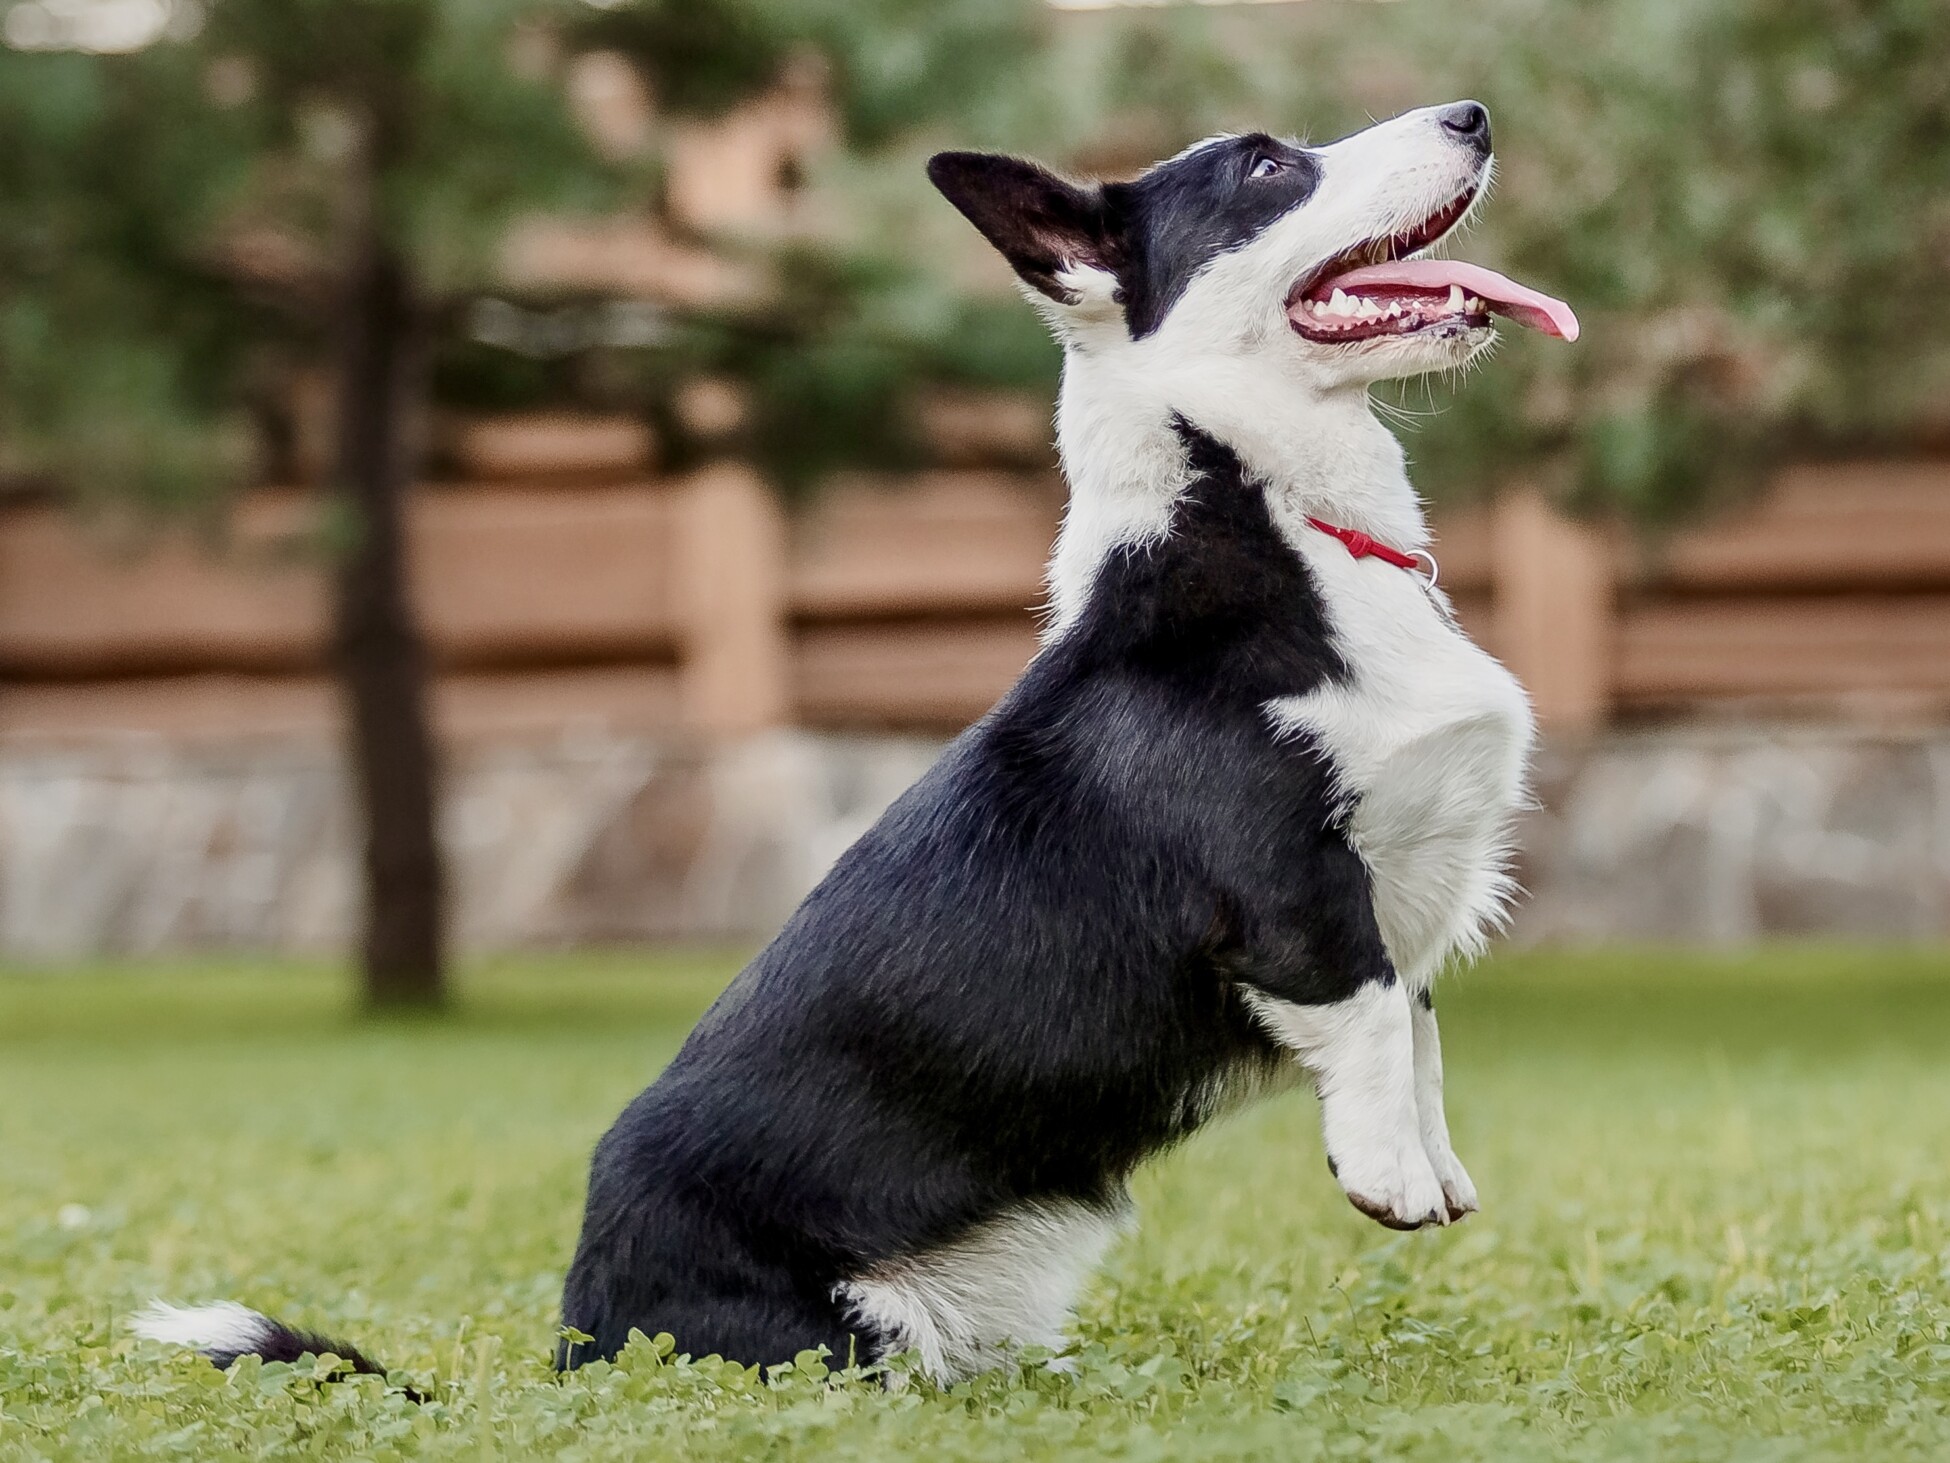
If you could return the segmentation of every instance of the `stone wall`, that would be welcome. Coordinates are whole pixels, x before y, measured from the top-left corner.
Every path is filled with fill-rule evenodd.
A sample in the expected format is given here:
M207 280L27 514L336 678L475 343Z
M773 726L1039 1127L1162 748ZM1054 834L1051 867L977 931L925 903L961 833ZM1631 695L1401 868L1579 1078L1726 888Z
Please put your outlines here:
M832 860L934 757L935 742L894 738L854 739L779 732L706 749L678 740L576 733L553 740L474 745L456 753L447 767L445 825L457 936L471 948L748 935L774 928ZM355 835L342 767L333 745L316 739L189 747L151 738L0 750L0 958L53 959L205 948L327 950L343 947L356 914Z
M1923 939L1950 931L1950 730L1904 736L1744 728L1625 734L1546 750L1526 834L1522 880L1531 891L1514 924L1521 941L1643 939L1730 942L1791 933ZM449 764L445 836L452 855L457 934L471 948L756 935L773 930L831 861L934 757L938 741L778 732L715 745L590 733L462 748ZM354 836L340 764L330 743L305 739L202 746L152 738L0 747L0 958L41 961L193 949L331 950L343 947L355 913Z
M1797 728L1724 727L1613 735L1585 746L1548 748L1537 768L1538 807L1525 830L1523 881L1532 894L1518 916L1515 934L1530 941L1673 940L1712 943L1807 935L1901 940L1939 938L1950 932L1950 730L1868 734Z

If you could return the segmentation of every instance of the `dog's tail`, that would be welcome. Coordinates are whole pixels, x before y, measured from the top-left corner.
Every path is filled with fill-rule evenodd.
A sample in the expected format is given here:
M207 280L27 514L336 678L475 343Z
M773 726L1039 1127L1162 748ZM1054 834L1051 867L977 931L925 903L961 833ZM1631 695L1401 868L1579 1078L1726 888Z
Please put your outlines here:
M222 1370L243 1356L255 1356L267 1361L295 1362L304 1354L336 1356L346 1363L351 1373L386 1377L386 1369L349 1344L295 1328L235 1302L226 1300L187 1308L156 1300L132 1318L131 1328L139 1337L192 1348Z

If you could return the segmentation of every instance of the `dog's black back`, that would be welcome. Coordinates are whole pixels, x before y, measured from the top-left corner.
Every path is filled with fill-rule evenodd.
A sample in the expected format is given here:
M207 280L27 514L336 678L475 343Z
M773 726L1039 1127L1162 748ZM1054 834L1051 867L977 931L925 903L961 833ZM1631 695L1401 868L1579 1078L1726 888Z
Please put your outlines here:
M873 1358L888 1340L851 1322L834 1289L864 1270L932 1250L1017 1207L1058 1200L1116 1209L1132 1166L1210 1117L1229 1086L1272 1074L1282 1059L1245 1010L1240 984L1295 1002L1333 1000L1386 965L1368 911L1367 873L1336 828L1333 773L1313 746L1269 731L1264 705L1345 675L1305 568L1272 524L1263 492L1220 444L1182 427L1196 476L1162 542L1115 552L1100 569L1086 612L1033 662L1015 688L865 834L705 1017L668 1070L628 1107L595 1153L584 1231L565 1289L564 1322L595 1340L562 1350L563 1365L616 1353L632 1330L673 1333L681 1351L772 1364L823 1342L837 1357Z

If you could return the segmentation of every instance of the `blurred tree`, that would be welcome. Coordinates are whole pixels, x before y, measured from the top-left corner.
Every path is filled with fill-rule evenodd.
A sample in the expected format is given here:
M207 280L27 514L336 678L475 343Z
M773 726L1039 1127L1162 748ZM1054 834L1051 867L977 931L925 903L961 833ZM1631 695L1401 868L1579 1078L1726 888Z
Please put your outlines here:
M1519 476L1548 487L1572 504L1660 526L1734 496L1787 456L1915 452L1950 440L1950 7L1936 0L1650 0L1628 5L1550 0L1480 0L1462 23L1450 9L1426 4L1294 6L1273 23L1229 35L1237 76L1221 108L1229 120L1271 116L1325 138L1416 104L1475 96L1494 112L1501 169L1495 194L1463 248L1573 301L1586 329L1571 351L1508 331L1488 385L1460 392L1408 439L1431 490L1486 493ZM1411 408L1435 403L1440 386L1418 382L1394 397Z
M1021 149L1087 169L1121 173L1219 126L1274 126L1328 136L1407 105L1476 94L1496 110L1505 172L1470 249L1574 300L1588 324L1576 351L1511 339L1494 390L1467 392L1410 440L1431 490L1490 489L1522 473L1579 502L1656 523L1699 508L1788 452L1907 449L1950 434L1950 222L1941 175L1950 144L1950 9L1937 0L1664 0L1633 6L1482 0L1462 35L1451 13L1430 5L1146 9L1117 16L1060 16L1040 0L14 0L0 29L0 482L37 480L88 504L183 512L219 505L229 487L290 462L289 383L300 373L329 375L337 398L326 547L336 552L333 643L365 825L365 990L372 1005L432 1004L441 999L443 911L425 650L405 583L400 524L430 400L501 406L569 398L667 415L679 385L702 373L738 379L751 406L739 446L790 489L842 463L911 463L922 451L910 410L917 386L943 381L1049 389L1057 361L1036 318L1009 295L968 294L955 272L980 247L920 183L920 157L937 143ZM738 301L672 312L641 336L520 356L479 328L479 296L499 289L498 245L516 215L659 205L658 148L601 156L570 118L562 83L570 57L593 50L627 58L665 116L722 113L813 57L843 138L814 183L845 205L812 229L709 243L758 266L765 287ZM702 447L670 429L673 462Z
M1655 0L1635 6L1490 0L1472 9L1465 35L1450 12L1434 5L1161 6L1065 15L1042 4L908 6L899 0L751 0L781 50L810 41L834 60L834 95L855 147L822 178L855 221L842 247L801 248L761 320L689 322L684 349L754 383L756 455L785 480L867 454L894 463L917 452L902 405L918 381L959 380L1048 391L1057 366L1030 311L953 287L957 220L915 206L920 156L939 143L1024 150L1083 171L1123 174L1212 130L1268 126L1325 139L1430 100L1477 95L1497 114L1501 173L1463 248L1574 301L1588 327L1574 350L1507 330L1488 384L1460 392L1423 380L1379 392L1401 409L1419 481L1438 496L1485 495L1520 477L1573 504L1657 528L1735 498L1788 456L1932 451L1950 438L1950 210L1941 181L1950 146L1950 7L1937 0Z
M140 65L72 52L36 54L0 49L0 125L11 144L0 152L0 473L7 482L44 481L92 502L111 500L162 508L196 506L245 469L251 446L248 415L233 388L251 331L272 324L230 286L213 253L218 224L248 156L248 133L236 113L207 106L196 62L175 48ZM8 15L6 37L16 42L15 11Z
M372 1007L437 1005L444 997L443 894L426 650L406 585L401 506L418 473L423 412L436 387L483 394L482 347L466 304L494 284L504 227L515 215L613 207L632 171L592 149L563 104L562 68L577 51L619 52L643 72L663 114L715 114L773 83L788 56L822 54L848 141L869 147L994 97L1038 43L1035 0L396 0L20 1L6 11L0 65L0 120L13 144L0 159L0 474L43 482L79 500L160 512L214 509L256 470L290 467L290 385L299 374L323 372L334 385L327 546L334 554L332 645L364 827L364 991ZM756 400L748 448L788 486L837 461L898 457L906 448L889 409L920 363L956 375L951 336L995 312L955 306L923 270L834 239L733 244L768 257L771 288L739 308L700 310L618 353L628 360L553 372L503 358L484 371L503 403L556 391L654 410L684 375L716 369L746 380ZM651 196L658 163L649 155L635 171L640 193Z
M518 210L579 205L606 196L613 180L571 122L552 73L546 24L566 8L530 0L218 0L193 49L233 76L238 107L254 113L249 189L238 201L259 234L300 250L282 282L286 301L302 303L312 348L329 362L336 398L329 484L344 512L334 580L333 649L348 721L350 760L364 811L366 920L361 951L368 1001L375 1006L432 1005L443 997L444 884L437 832L435 751L429 726L426 648L412 611L403 556L402 501L419 472L416 437L424 415L427 351L453 301L491 276L502 225Z
M777 406L759 450L814 464L873 448L898 461L901 394L919 379L957 379L1049 390L1056 366L1029 311L955 293L939 261L957 257L957 238L916 214L914 177L926 147L938 143L1023 150L1083 171L1119 176L1212 130L1269 127L1325 139L1429 101L1475 95L1496 113L1501 172L1462 249L1572 300L1587 326L1573 350L1507 329L1488 381L1461 392L1429 380L1382 388L1381 400L1400 409L1419 484L1438 496L1484 496L1518 478L1548 488L1569 504L1659 528L1740 496L1786 457L1941 450L1950 440L1950 211L1943 180L1950 147L1950 7L1937 0L1652 0L1636 5L1483 0L1461 26L1452 10L1430 4L1171 5L1071 14L951 5L923 25L899 1L779 0L769 7L837 56L838 103L876 165L847 160L832 179L857 222L846 253L812 251L768 324L777 340L726 344L725 358Z
M1051 53L1050 14L1043 0L724 0L708 12L659 0L605 0L575 32L576 44L621 54L638 68L662 111L711 113L778 84L782 75L806 73L837 126L837 141L796 184L834 206L812 210L802 225L770 232L713 231L711 245L759 265L766 286L743 299L675 313L661 345L603 363L577 362L581 388L599 375L617 398L660 410L674 382L702 373L739 381L751 406L738 447L788 493L801 491L841 465L912 466L926 455L913 410L920 389L943 382L1047 388L1058 360L1039 322L1010 295L971 296L948 267L974 250L958 217L944 208L934 221L959 248L933 249L915 201L931 202L919 158L945 139L1025 146L1047 133ZM677 462L692 448L680 423L664 421ZM693 226L667 209L665 222L680 233Z
M335 383L334 439L325 484L335 504L332 652L347 717L349 755L364 816L365 926L361 951L367 1000L374 1007L437 1005L444 997L443 880L436 830L436 761L428 725L426 652L404 579L401 503L414 477L429 339L457 294L488 275L501 223L515 210L591 203L615 184L569 120L546 64L522 66L521 41L566 7L525 0L221 0L206 10L156 1L151 34L102 37L75 25L85 7L16 5L5 22L13 46L56 53L0 56L0 105L13 142L0 166L0 266L6 272L0 355L7 390L3 431L12 466L83 493L166 507L221 498L249 467L252 416L272 416L295 370L322 367Z

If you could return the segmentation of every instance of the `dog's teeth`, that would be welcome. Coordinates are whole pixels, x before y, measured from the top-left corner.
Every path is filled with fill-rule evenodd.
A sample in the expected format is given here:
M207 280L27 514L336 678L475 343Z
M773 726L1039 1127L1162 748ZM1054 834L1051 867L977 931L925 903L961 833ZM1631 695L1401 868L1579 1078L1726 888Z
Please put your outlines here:
M1452 284L1448 297L1447 308L1454 313L1461 313L1465 308L1463 290L1459 284Z
M1390 304L1386 312L1387 318L1399 318L1403 313L1401 304L1396 302Z
M1375 317L1381 314L1379 306L1371 299L1363 298L1358 301L1357 310L1358 315L1362 317Z
M1484 302L1479 298L1474 296L1470 296L1467 301L1467 308L1470 313L1481 313L1484 309Z
M1338 316L1344 316L1351 313L1352 306L1349 298L1343 290L1335 288L1332 293L1328 308L1328 313Z

